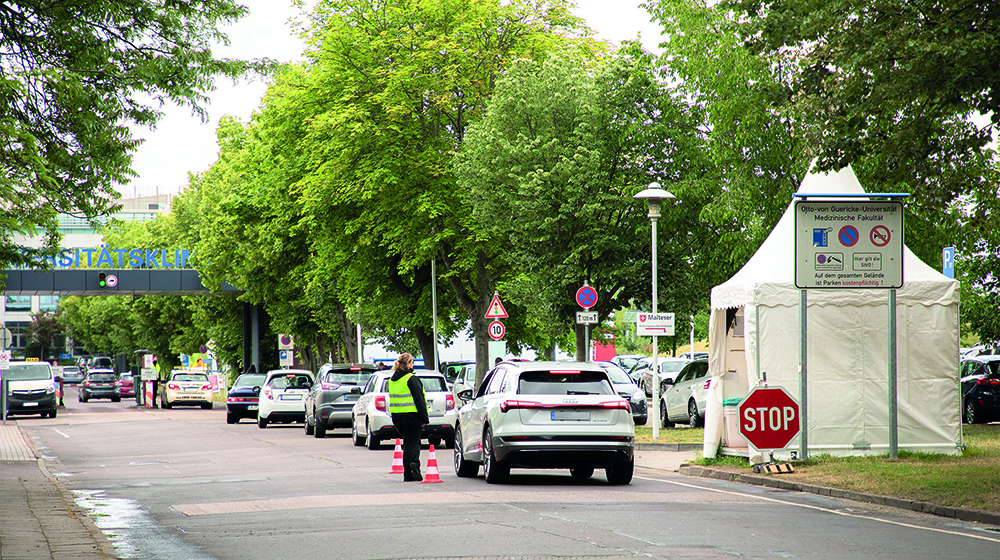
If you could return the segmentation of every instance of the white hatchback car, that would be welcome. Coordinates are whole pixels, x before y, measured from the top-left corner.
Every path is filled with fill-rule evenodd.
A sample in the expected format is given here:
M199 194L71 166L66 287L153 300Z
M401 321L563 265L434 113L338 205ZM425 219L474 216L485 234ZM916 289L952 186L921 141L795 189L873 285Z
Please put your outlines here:
M464 390L458 396L466 403L460 408L454 460L456 474L461 477L475 477L482 463L487 483L504 482L512 468L567 468L575 478L592 477L595 468L604 468L610 484L627 484L632 480L634 465L634 425L629 403L616 393L607 373L598 364L579 362L503 362L488 373L478 391Z
M268 372L262 385L258 401L257 422L259 427L263 429L271 422L289 423L294 422L305 422L305 398L314 382L314 377L312 371L293 369L282 369Z
M213 409L214 395L211 383L206 373L201 371L183 370L173 370L168 380L165 384L165 388L160 392L161 408L168 409L180 405L199 405L205 409Z
M661 428L672 427L676 423L685 423L694 428L702 426L707 402L707 391L711 383L711 378L708 374L708 359L700 359L691 362L683 368L673 382L664 382L661 386L660 413Z
M388 390L387 386L392 374L392 370L383 370L372 375L353 409L352 418L352 436L356 446L366 445L370 449L375 450L380 448L382 439L396 438L400 437L387 411ZM439 445L443 439L446 447L455 447L455 426L457 418L456 400L449 390L446 379L443 374L432 370L418 370L413 371L424 385L430 423L424 426L421 437L428 440L430 444Z

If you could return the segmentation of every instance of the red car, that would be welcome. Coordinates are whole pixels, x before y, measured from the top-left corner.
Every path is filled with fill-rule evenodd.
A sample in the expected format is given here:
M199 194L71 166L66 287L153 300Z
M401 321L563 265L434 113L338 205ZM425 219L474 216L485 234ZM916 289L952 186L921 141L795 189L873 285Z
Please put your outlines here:
M123 397L134 397L135 393L133 377L131 373L126 372L121 374L119 379L120 387L120 395Z

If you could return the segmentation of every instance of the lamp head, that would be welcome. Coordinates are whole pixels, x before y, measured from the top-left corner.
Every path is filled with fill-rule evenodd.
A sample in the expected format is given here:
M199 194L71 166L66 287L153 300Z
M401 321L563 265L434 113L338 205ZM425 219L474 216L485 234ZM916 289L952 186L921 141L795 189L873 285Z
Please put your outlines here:
M662 199L672 199L676 197L666 190L661 189L659 183L653 181L648 188L633 196L637 199L645 199L648 206L648 217L653 218L659 218L661 214Z

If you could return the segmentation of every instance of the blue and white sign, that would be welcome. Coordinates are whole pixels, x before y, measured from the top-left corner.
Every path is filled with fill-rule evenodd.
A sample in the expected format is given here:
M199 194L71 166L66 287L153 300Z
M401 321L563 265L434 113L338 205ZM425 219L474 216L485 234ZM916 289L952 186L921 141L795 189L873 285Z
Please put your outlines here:
M954 279L954 267L955 247L945 247L943 250L943 273L947 278Z

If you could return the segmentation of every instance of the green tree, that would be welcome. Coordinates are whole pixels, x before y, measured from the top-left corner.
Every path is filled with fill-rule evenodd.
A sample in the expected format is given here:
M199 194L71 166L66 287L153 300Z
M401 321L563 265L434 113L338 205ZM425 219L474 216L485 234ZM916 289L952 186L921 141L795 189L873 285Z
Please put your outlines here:
M14 0L0 5L0 67L4 68L0 89L0 201L4 211L0 214L0 262L1 266L39 265L39 256L52 255L58 247L57 214L69 212L91 217L110 212L117 194L113 189L131 176L131 154L138 143L128 125L154 126L160 116L159 106L167 102L185 105L204 117L203 106L215 76L235 77L271 66L268 61L249 62L214 58L210 46L213 41L227 41L217 27L243 17L247 10L231 0L203 0L157 3L135 0L109 3L91 0L67 3ZM14 232L28 236L44 233L40 249L15 241Z
M48 359L47 352L64 336L64 328L59 322L58 311L51 313L43 310L31 315L32 319L25 330L29 342L26 349L26 354L33 354L32 350L37 350L37 357L42 360ZM58 356L58 351L54 353Z

